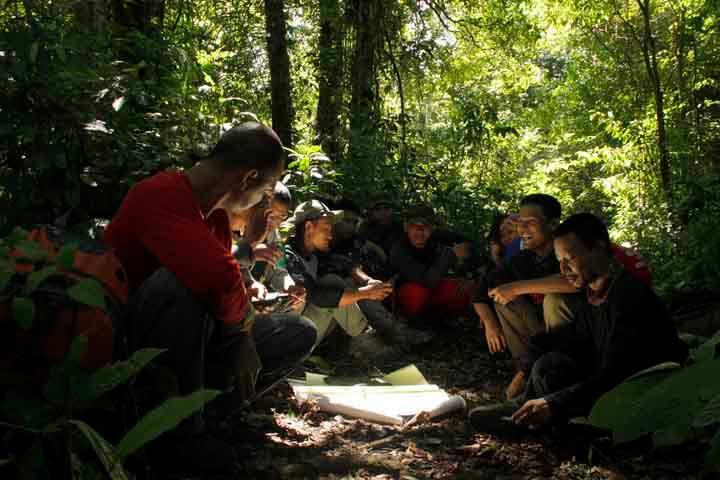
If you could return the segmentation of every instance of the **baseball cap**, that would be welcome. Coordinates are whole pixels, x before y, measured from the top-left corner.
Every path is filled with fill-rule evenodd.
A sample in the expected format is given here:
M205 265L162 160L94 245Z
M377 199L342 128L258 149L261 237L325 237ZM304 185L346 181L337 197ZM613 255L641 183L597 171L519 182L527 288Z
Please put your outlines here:
M291 217L287 221L287 223L297 226L307 221L315 220L324 217L329 217L332 219L337 215L343 213L340 211L334 211L329 209L326 204L318 200L310 200L299 204L295 209Z
M419 204L410 207L406 210L405 217L405 222L419 224L434 225L437 220L434 210L429 205Z

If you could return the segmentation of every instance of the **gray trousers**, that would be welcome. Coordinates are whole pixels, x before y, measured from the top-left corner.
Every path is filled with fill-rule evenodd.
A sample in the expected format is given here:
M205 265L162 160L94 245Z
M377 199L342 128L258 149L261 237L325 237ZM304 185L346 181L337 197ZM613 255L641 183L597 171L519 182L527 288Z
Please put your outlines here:
M355 304L339 307L330 308L307 304L303 311L303 315L311 320L317 328L317 345L336 327L339 327L350 336L356 336L362 333L369 324L381 334L390 333L394 326L394 317L380 301L370 300L361 300ZM318 281L319 285L345 289L346 288L355 288L351 279L344 279L337 275L332 274L321 277Z
M573 322L578 312L586 302L583 293L574 293L570 294L546 294L542 305L537 305L529 301L524 295L505 305L495 304L495 310L513 359L517 359L523 356L528 350L530 338L534 335L544 331L552 331L559 327Z
M207 386L224 390L232 387L234 372L241 371L243 358L241 346L248 336L240 327L226 324L216 319L201 302L166 269L160 269L147 279L130 300L124 319L124 327L130 351L150 347L168 349L156 359L177 377L178 394L185 395ZM256 315L252 333L256 350L262 365L258 380L258 391L284 377L310 354L315 344L316 330L311 321L296 314L272 314L268 315ZM180 429L185 435L203 431L203 419L199 413L181 424Z

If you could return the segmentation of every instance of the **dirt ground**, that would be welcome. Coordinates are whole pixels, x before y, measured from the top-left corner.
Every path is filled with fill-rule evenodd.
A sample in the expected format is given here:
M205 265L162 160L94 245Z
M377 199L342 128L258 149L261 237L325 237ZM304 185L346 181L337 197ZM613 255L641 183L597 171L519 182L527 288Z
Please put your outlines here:
M703 452L694 445L661 452L650 452L644 445L614 447L606 436L590 438L580 432L539 434L526 431L511 432L501 436L473 431L463 414L416 426L407 430L319 412L311 407L297 405L290 388L284 385L265 397L247 417L236 446L244 462L245 478L270 479L320 478L325 479L567 479L678 479L701 478ZM337 352L328 353L325 358L333 368L333 375L351 376L382 372L386 373L413 362L429 381L465 398L469 407L500 400L503 388L512 375L508 359L490 357L479 329L466 323L438 336L429 346L398 361L371 367L371 371L358 369Z

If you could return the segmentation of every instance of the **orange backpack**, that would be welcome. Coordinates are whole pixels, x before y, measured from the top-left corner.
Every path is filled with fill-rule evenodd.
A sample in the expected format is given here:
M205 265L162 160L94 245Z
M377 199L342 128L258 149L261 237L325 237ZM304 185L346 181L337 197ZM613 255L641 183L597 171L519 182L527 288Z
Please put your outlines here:
M86 238L72 243L64 230L52 226L43 226L28 232L27 239L12 247L4 267L10 277L0 295L0 362L13 365L20 369L44 376L51 364L63 361L75 336L87 337L87 348L80 360L80 366L92 370L113 361L114 332L122 309L128 298L127 278L122 265L112 252L98 242Z

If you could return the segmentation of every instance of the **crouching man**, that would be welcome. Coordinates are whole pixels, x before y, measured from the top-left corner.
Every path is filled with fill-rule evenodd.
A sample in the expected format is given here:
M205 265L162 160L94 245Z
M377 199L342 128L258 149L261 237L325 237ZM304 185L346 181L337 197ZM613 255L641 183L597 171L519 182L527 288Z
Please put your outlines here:
M209 222L212 212L221 208L236 217L268 196L282 171L284 160L283 146L278 136L268 127L252 122L237 126L225 132L210 154L188 170L161 172L136 184L127 195L106 231L104 240L116 253L125 267L132 295L127 310L123 327L130 350L152 347L166 349L157 359L176 376L178 394L186 395L205 387L229 389L246 401L254 398L255 380L262 369L280 376L308 355L315 342L315 329L311 322L296 315L283 321L254 315L240 266L230 251L229 217L222 213L223 229ZM209 432L204 413L198 412L159 438L153 459L172 469L201 474L236 472L237 457L232 446Z
M586 300L575 322L548 332L542 332L532 337L528 351L521 359L519 367L527 379L525 390L519 401L479 407L470 412L470 420L477 429L493 429L500 417L511 414L513 422L533 429L552 424L561 424L575 416L587 416L598 398L636 372L666 361L683 363L687 356L687 346L679 339L673 323L653 290L626 270L614 260L607 229L600 219L591 214L581 213L570 217L555 230L554 246L562 274L570 284L584 291Z

